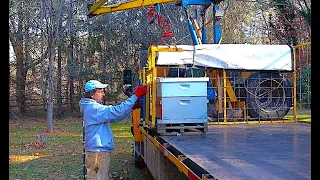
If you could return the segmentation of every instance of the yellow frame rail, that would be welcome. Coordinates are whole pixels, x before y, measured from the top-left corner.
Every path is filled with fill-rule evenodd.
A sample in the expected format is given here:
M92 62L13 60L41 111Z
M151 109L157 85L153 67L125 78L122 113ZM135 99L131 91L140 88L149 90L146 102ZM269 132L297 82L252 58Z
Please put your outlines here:
M209 178L205 176L209 174L202 174L201 177L198 176L182 161L187 158L183 155L178 155L178 157L177 157L171 152L166 148L168 143L162 144L154 137L148 134L148 133L144 128L140 126L139 128L142 134L148 138L164 155L165 156L174 164L176 165L179 170L180 171L184 173L189 179L196 180L210 180L213 178Z

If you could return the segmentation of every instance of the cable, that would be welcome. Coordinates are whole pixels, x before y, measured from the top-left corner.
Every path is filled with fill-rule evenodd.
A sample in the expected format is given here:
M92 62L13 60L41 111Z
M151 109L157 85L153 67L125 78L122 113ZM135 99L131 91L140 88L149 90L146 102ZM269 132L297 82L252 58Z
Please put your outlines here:
M82 123L83 137L83 180L86 180L87 178L86 163L86 152L84 147L85 141L85 126L84 119Z
M148 18L148 22L151 23L155 22L155 21L157 17L157 24L163 32L161 37L163 41L161 42L156 42L153 44L166 44L165 41L165 39L169 39L174 37L174 35L171 29L172 27L170 23L168 18L161 17L163 16L157 10L155 5L150 5L152 6L149 6L147 13Z

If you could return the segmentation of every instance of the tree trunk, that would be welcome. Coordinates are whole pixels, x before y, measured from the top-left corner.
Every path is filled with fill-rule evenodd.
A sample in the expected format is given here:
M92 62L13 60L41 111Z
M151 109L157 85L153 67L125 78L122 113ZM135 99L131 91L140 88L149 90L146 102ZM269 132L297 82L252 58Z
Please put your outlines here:
M16 75L16 99L18 104L18 108L20 113L23 114L26 112L25 95L26 74L26 69L25 69L23 48L20 42L13 42L13 48L15 49L16 59L16 70L17 68Z
M74 73L75 68L74 55L74 50L75 34L73 26L73 8L73 4L71 1L68 14L70 23L69 24L70 34L69 55L70 55L68 59L68 64L67 66L69 70L68 85L69 83L69 95L70 99L69 106L70 104L70 109L73 110L75 109L74 104L74 77L75 71Z
M46 108L47 108L47 91L45 69L45 62L44 45L44 34L43 29L44 29L43 25L44 25L43 21L45 13L45 6L43 1L41 1L41 21L40 19L41 25L40 24L41 28L41 85L42 95L43 107Z
M82 47L82 45L80 45L79 48L79 61L80 59L79 66L79 75L80 73L79 78L79 94L81 95L83 94L83 90L84 88L82 75L84 62L84 58L85 58L82 52L83 52Z
M25 64L25 57L23 45L24 40L23 29L23 23L25 19L23 12L23 1L19 1L17 2L18 20L16 20L12 19L12 23L11 26L15 26L16 25L14 22L18 22L17 29L15 32L15 27L11 27L10 40L12 44L13 49L16 56L16 98L18 106L19 111L21 114L25 114L26 110L26 103L25 92L26 78L27 70Z
M58 114L60 117L63 115L62 98L62 90L61 86L62 86L61 80L62 76L62 70L61 63L62 59L61 55L62 51L61 48L62 50L61 44L59 44L58 51L58 67L57 84L57 90L56 90L57 92Z
M50 132L50 134L53 130L52 126L53 110L53 104L54 86L54 72L53 74L54 58L55 54L53 45L51 44L49 48L50 48L49 65L49 74L48 72L49 80L49 94L48 103L47 120L47 132Z
M73 49L74 43L74 38L72 35L70 42L70 47L69 45L70 52L69 50L70 55L68 63L69 75L68 79L69 89L69 97L70 97L69 101L70 109L74 109L74 78L74 58L73 54L74 48Z
M53 10L55 8L49 8L49 17L51 17L49 21L48 21L51 25L51 27L48 32L49 32L48 37L49 60L49 70L48 74L49 86L48 110L47 115L47 132L51 132L53 131L52 124L53 112L54 84L54 64L55 56L56 44L59 40L59 32L61 16L61 9L63 1L59 0L61 1L58 1L58 7L56 12L54 15ZM53 7L50 0L48 3L48 7Z

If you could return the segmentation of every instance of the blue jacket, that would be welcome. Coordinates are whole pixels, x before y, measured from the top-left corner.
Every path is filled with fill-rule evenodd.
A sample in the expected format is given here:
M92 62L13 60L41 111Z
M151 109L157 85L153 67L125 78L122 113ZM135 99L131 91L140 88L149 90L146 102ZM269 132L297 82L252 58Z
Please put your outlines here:
M80 111L83 115L85 134L85 138L84 147L87 151L94 152L111 152L114 147L113 135L110 126L110 122L117 122L127 117L132 111L132 107L137 99L136 95L132 95L132 96L124 101L120 105L114 106L109 106L100 104L93 99L87 98L83 98L79 101Z

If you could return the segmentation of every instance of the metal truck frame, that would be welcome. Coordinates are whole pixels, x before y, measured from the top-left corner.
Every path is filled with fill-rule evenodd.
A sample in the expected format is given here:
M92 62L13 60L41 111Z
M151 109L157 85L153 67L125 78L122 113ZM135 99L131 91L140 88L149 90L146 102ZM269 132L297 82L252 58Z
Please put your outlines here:
M135 110L132 115L134 141L134 155L136 168L147 167L155 179L231 179L238 178L242 179L253 178L265 178L270 175L276 178L302 179L310 177L310 142L310 125L296 123L296 117L293 119L281 117L272 118L250 117L246 108L246 101L236 96L226 74L228 70L206 68L206 76L209 76L214 85L218 84L214 82L221 74L223 85L215 87L223 90L220 103L216 102L217 110L222 103L222 111L221 120L217 116L215 121L208 121L208 123L201 124L187 123L182 119L180 123L168 124L164 127L159 128L157 115L159 107L157 107L157 79L167 77L170 70L170 66L157 66L156 61L159 56L157 55L160 51L167 52L182 51L182 49L162 46L151 46L148 51L148 61L139 59L139 62L144 62L140 74L141 83L148 85L148 93L143 101L144 105L143 108ZM295 164L304 174L299 176L294 172L282 176L277 170L281 167L281 163L288 164ZM305 158L299 158L297 153L290 152L292 149L287 152L293 156L284 159L280 156L295 145L290 144L295 141L305 141L294 149L305 155ZM227 166L220 161L228 158L242 162L229 171ZM228 109L237 107L243 110L241 117L228 117ZM250 135L242 133L247 131L253 131L252 136L256 136L256 139L260 139L261 143L251 142L247 139L240 138ZM271 161L274 161L273 168L268 168L269 172L262 172L265 166L270 166L263 159L264 156L270 157ZM250 172L250 168L241 165L246 164L252 168L258 168L261 172L260 177ZM224 150L225 146L235 148L248 148L241 151L237 150L233 151L229 150ZM276 77L269 79L272 75L265 79L260 82L273 81L279 82ZM241 156L231 155L236 152L246 154L248 156ZM255 152L250 153L250 149L253 149L264 152L260 154ZM289 85L281 89L288 89L294 91ZM244 72L244 78L249 77L248 72ZM283 107L285 114L288 112L288 107ZM278 149L281 153L275 153L273 149ZM224 136L229 133L230 139ZM287 144L279 144L273 140ZM269 147L269 151L265 151L265 147ZM274 74L274 72L265 72L265 75L269 73ZM225 141L223 145L217 142ZM233 142L240 141L242 145ZM196 148L191 148L187 146L196 146ZM276 137L270 138L273 133ZM290 74L295 72L283 72ZM226 106L230 102L230 108ZM284 160L278 162L278 158ZM289 103L293 102L290 98ZM256 72L250 71L251 74ZM220 171L224 168L224 172Z

